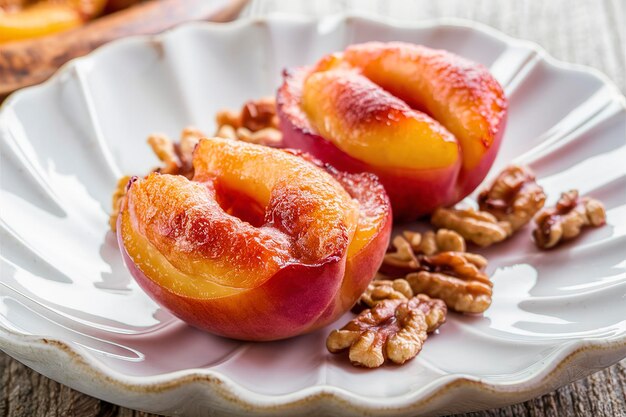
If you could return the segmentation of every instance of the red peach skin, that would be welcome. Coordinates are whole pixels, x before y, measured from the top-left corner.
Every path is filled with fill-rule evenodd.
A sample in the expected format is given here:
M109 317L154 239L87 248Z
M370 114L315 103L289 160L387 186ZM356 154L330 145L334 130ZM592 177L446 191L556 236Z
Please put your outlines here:
M143 290L162 306L190 325L215 334L241 340L262 341L282 339L306 332L319 327L314 325L321 315L320 306L328 306L337 294L341 283L336 276L343 275L345 266L336 259L320 265L290 265L282 269L261 286L241 293L219 298L194 297L176 293L171 289L160 285L138 268L124 247L122 237L119 238L124 260L131 273Z
M299 155L314 164L325 169L338 181L351 197L359 202L360 211L356 238L349 247L346 263L346 269L339 295L318 321L315 327L320 327L333 321L344 312L351 308L365 290L380 266L389 243L392 226L392 216L389 200L384 188L376 176L370 173L346 173L335 169L329 164L324 164L307 154L300 151L288 150L294 154ZM381 246L385 246L385 250L381 251Z
M285 146L301 149L347 172L373 172L379 177L390 198L396 220L410 220L431 212L437 207L452 205L467 195L482 181L495 159L505 127L507 102L501 87L484 66L446 52L404 43L369 43L348 47L344 53L327 56L314 67L285 71L283 84L276 95ZM457 147L450 147L451 141L457 143Z
M280 150L220 139L202 139L194 153L195 179L154 174L131 183L118 220L118 240L127 266L142 288L160 304L191 325L219 335L245 340L276 340L314 330L332 321L351 307L373 277L384 256L391 230L391 209L383 188L371 174L342 174L328 167L323 169L302 157ZM263 218L256 217L257 208L243 209L246 205L236 203L239 198L265 208Z

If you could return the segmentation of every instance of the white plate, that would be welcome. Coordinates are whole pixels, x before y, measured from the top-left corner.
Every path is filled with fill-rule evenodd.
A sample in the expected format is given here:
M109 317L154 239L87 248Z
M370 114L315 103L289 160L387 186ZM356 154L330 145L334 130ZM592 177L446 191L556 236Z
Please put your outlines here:
M626 101L606 78L591 70L557 62L531 43L516 41L486 27L467 22L435 21L408 25L354 16L335 16L318 21L300 17L242 21L226 25L198 24L185 26L160 36L135 38L113 43L84 58L69 63L48 83L20 91L5 102L0 113L2 269L0 291L0 348L35 370L79 390L114 403L155 412L193 415L212 411L282 415L316 414L331 410L340 415L425 413L438 414L500 406L534 397L618 361L626 355ZM451 314L448 323L428 341L419 357L405 366L366 371L352 368L343 357L328 354L323 345L329 329L281 342L252 344L223 339L192 329L157 307L136 285L122 263L115 240L107 226L111 192L122 173L142 173L157 163L145 143L146 135L157 130L174 136L189 123L212 132L214 111L225 106L238 107L244 100L272 93L280 82L281 68L313 62L323 54L368 40L404 40L447 49L488 65L505 87L510 99L510 117L503 145L492 174L512 160L532 165L553 204L561 191L575 187L606 202L609 225L585 232L581 238L554 251L540 252L531 244L528 230L486 252L494 282L494 304L481 318Z

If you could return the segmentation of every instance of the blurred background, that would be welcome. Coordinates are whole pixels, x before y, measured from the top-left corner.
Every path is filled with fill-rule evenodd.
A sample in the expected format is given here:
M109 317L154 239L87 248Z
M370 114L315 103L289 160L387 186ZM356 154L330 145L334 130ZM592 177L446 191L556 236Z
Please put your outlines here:
M239 18L257 17L272 14L294 14L318 16L344 12L371 14L407 21L436 18L463 18L485 23L512 36L536 42L557 58L598 68L607 73L622 90L626 92L626 2L622 0L526 0L510 1L488 0L201 0L0 0L0 95L5 95L21 87L40 82L49 77L58 67L71 58L85 54L101 44L129 35L158 33L190 20L230 21Z
M380 15L395 19L411 21L435 18L455 18L468 19L489 25L514 37L537 42L556 58L601 69L624 91L626 91L626 0L519 0L511 1L489 0L283 0L252 0L243 11L242 16L261 16L273 13L295 13L317 16L348 11Z

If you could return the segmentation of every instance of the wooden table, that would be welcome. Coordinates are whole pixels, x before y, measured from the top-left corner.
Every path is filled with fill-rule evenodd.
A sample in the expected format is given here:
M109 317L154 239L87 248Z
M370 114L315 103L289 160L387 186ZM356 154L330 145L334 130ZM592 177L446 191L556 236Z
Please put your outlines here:
M252 3L244 14L257 16L278 10L318 14L343 10L348 8L379 13L405 19L417 19L448 16L470 19L485 23L513 36L537 42L557 58L594 67L603 71L626 93L626 0L415 0L323 0L259 0ZM0 387L0 416L82 416L86 417L105 416L148 416L148 414L119 407L82 394L37 374L0 352L0 368L2 376ZM471 414L479 416L626 416L626 360L617 365L546 395L518 405Z

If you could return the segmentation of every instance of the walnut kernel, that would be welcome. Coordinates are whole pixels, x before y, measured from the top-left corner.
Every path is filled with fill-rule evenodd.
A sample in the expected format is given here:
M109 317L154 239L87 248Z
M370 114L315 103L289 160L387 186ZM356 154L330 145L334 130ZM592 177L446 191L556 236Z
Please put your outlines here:
M409 231L404 231L403 235L409 243L416 254L422 253L427 255L431 255L440 252L449 251L464 252L466 248L465 240L461 235L454 231L446 229L440 229L435 232L429 231L422 234L420 233Z
M231 126L234 130L242 126L241 116L241 112L238 112L230 110L219 110L216 115L216 123L218 127L218 131L222 126Z
M275 98L273 97L265 97L256 100L252 100L245 103L241 111L241 126L246 128L253 132L261 130L265 128L278 128L278 119Z
M275 99L272 97L266 97L256 100L252 100L245 103L241 110L237 112L226 110L219 111L216 116L217 130L214 136L230 139L234 139L261 145L277 147L282 143L282 133L279 129L279 120L277 115Z
M427 333L434 331L445 321L446 311L445 304L440 300L433 300L426 296L421 294L408 300L402 299L391 299L385 300L366 310L339 330L332 331L326 341L327 349L332 353L337 353L349 349L349 359L353 365L371 368L379 367L387 360L397 364L401 364L415 357L421 349L427 337Z
M160 134L153 134L148 137L147 142L159 160L165 164L157 170L164 174L177 174L181 167L181 163L175 151L174 143L167 136Z
M234 140L238 140L237 130L231 125L221 125L215 134L215 136L221 138Z
M537 246L542 249L548 249L554 247L562 241L574 238L580 234L583 227L590 226L598 227L606 223L606 214L603 204L598 200L588 197L579 197L578 190L571 190L571 191L563 193L554 208L545 209L536 216L535 221L537 226L533 233L534 239Z
M178 145L178 151L177 153L182 166L182 170L186 172L192 171L193 156L193 152L196 146L199 142L201 138L206 137L204 133L197 129L192 127L187 127L181 132L181 136Z
M190 179L193 175L193 167L192 163L193 151L200 139L205 136L200 130L191 127L187 127L181 132L181 136L178 143L173 142L169 137L159 134L154 134L148 137L147 141L155 154L165 165L153 170L163 174L179 175L183 175Z
M375 280L371 282L365 292L361 296L359 302L368 307L373 307L378 303L387 299L408 299L413 297L413 292L408 282L404 279L396 279L394 280Z
M122 176L118 181L114 192L112 196L112 210L109 219L109 224L111 231L116 232L117 221L123 198L126 195L128 182L130 181L131 177L129 176Z
M420 270L407 275L406 279L415 293L423 293L433 297L442 299L448 307L458 312L477 313L483 312L491 305L492 284L489 278L483 271L487 263L486 259L480 255L457 252L443 252L433 255L420 257Z
M484 247L503 240L510 236L513 231L509 222L500 222L493 214L482 211L477 211L471 208L462 209L450 208L437 208L431 217L431 222L437 227L449 229L454 231L461 235L464 239Z
M484 190L477 196L480 210L490 213L500 221L510 223L513 232L527 224L544 205L546 197L542 187L537 183L535 175L529 168L514 165L506 168L499 174L489 189Z
M392 239L392 244L396 251L386 253L383 259L383 265L394 269L396 268L410 270L417 268L418 264L417 259L411 246L405 238L401 236L397 236Z
M236 129L236 135L238 139L244 142L276 147L280 145L282 141L282 135L281 131L275 128L271 127L264 128L256 131L252 131L244 127Z

